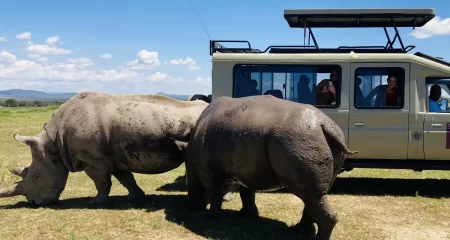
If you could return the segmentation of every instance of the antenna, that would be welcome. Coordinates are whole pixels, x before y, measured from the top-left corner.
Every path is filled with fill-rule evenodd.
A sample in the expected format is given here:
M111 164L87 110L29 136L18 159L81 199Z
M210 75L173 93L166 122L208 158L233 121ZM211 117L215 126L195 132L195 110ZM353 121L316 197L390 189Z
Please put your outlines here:
M197 17L202 25L208 36L211 41L211 38L208 31L207 30L205 26L199 17L196 13L191 4L189 0L187 0L189 5L194 13Z

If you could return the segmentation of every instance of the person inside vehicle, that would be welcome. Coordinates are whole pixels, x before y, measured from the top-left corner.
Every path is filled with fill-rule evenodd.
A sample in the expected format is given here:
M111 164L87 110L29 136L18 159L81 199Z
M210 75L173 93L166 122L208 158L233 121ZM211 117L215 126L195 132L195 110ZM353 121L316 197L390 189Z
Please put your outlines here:
M261 95L259 90L258 89L258 81L254 79L250 79L252 80L249 80L248 85L249 89L248 87L248 92L247 96L252 96Z
M434 84L430 89L429 100L429 112L441 112L440 104L438 102L441 96L441 87L438 85Z
M338 85L338 72L337 70L333 70L330 74L330 79L325 79L320 82L317 86L315 91L316 99L316 104L319 105L330 105L337 100L337 94L335 93L339 92Z
M397 79L394 75L389 75L387 79L387 84L385 85L380 85L374 88L372 91L366 98L368 100L372 99L375 94L376 98L375 102L376 106L399 106L400 104L400 93L397 87ZM383 104L380 104L381 100L383 100Z
M365 98L363 93L361 89L362 79L363 78L358 77L357 80L356 94L357 105L360 106L362 106L366 104L365 102Z
M313 100L312 96L312 92L309 86L310 82L310 78L303 74L301 74L299 78L299 82L297 84L297 90L298 98L298 102L308 104L312 104Z
M282 91L277 89L272 89L274 90L268 90L263 94L266 95L271 95L278 98L283 99L284 99L283 96L283 95Z

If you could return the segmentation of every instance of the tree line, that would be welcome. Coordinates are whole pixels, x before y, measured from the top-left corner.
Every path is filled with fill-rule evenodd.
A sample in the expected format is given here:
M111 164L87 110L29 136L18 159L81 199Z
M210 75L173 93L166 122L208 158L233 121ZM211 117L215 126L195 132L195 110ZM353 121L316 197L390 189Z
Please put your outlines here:
M10 99L0 100L0 106L3 107L42 107L53 106L57 105L58 106L64 103L64 101L42 101L38 100L32 101L19 101L15 99L11 98Z

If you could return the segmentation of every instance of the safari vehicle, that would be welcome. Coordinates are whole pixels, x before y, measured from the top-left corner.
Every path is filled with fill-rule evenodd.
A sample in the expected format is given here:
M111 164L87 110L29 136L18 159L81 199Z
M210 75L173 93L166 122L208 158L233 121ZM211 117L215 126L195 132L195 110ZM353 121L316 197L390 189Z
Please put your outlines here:
M397 28L404 27L414 28L423 26L435 16L434 9L333 9L315 10L284 10L284 17L291 28L303 28L305 36L308 29L308 43L312 38L313 44L288 46L269 46L265 50L253 49L249 41L210 41L210 54L212 58L212 99L220 96L241 97L254 95L269 94L292 101L315 105L333 119L343 130L349 148L360 152L347 158L344 170L350 170L354 168L382 168L424 170L450 170L450 113L446 99L436 101L442 103L440 112L430 112L429 105L430 86L437 84L441 88L443 97L448 97L450 93L450 63L438 58L420 52L410 53L416 46L405 46ZM383 46L340 46L336 48L320 48L311 28L383 28L388 42ZM322 80L332 77L331 73L337 73L337 81L333 84L336 91L336 98L331 97L329 87L328 98L324 98ZM224 47L226 43L247 44L240 48ZM391 94L386 90L390 84L396 92ZM392 76L397 80L388 85L388 76ZM393 28L395 33L393 37L388 33L387 28ZM397 40L400 46L394 46Z

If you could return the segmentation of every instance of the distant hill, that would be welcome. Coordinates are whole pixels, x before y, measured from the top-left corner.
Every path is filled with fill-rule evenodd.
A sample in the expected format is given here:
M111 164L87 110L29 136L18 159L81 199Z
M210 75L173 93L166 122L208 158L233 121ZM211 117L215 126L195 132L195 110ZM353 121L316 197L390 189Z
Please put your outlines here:
M19 101L34 101L38 100L43 101L65 101L77 94L76 92L58 93L48 93L40 91L33 90L13 89L8 90L0 90L0 100L4 100L8 98L14 98ZM181 100L185 100L191 95L172 94L168 94L163 92L159 92L156 94L162 95Z
M172 94L168 94L163 92L159 92L156 94L161 95L167 96L169 97L180 100L185 100L191 95L182 95Z
M11 90L0 90L0 99L15 98L16 100L29 101L41 100L42 101L65 101L78 93L74 92L62 93L49 93L33 90L13 89L9 89Z

